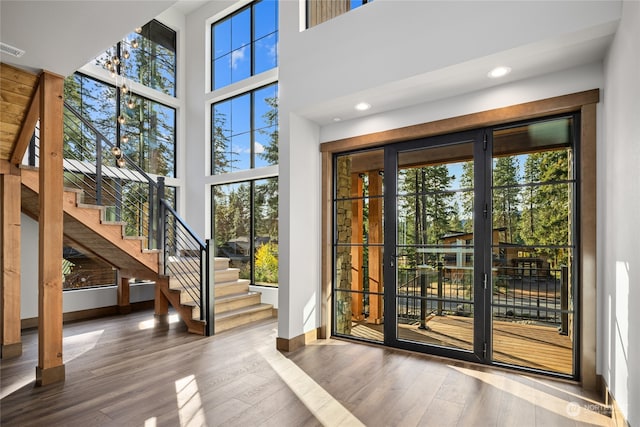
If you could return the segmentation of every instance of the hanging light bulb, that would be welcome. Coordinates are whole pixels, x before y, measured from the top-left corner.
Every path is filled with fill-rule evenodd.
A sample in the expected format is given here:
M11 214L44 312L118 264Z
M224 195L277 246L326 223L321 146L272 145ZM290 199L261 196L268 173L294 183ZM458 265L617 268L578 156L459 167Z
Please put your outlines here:
M123 54L123 58L125 59L129 59L130 55L129 51L128 50L124 50Z
M139 34L142 32L142 28L140 27L136 27L135 30L136 33Z
M120 124L124 124L125 123L125 119L124 115L120 115L117 120Z
M131 46L134 48L138 48L139 44L138 40L137 39L133 39L131 43Z
M116 161L117 166L121 168L125 166L126 162L124 158L125 157L119 157Z
M132 98L128 98L127 105L127 106L129 109L133 109L135 107L135 103Z
M115 146L111 149L112 154L117 158L119 158L122 154L122 152L120 148L121 147Z
M129 136L127 135L125 135L121 137L121 142L125 144L128 143L129 139Z
M112 58L112 60L113 64L118 65L120 62L120 58L118 56L114 55Z
M126 84L124 82L121 88L121 92L122 94L126 94L128 92L128 88Z
M109 70L111 70L112 66L112 63L110 59L108 59L105 63L105 67Z

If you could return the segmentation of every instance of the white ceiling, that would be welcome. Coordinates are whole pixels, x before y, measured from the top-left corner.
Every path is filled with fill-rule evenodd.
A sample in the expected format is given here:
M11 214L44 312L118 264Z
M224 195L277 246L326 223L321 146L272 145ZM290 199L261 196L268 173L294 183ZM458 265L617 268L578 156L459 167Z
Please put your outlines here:
M24 50L25 54L20 59L4 53L0 54L0 61L34 72L45 70L64 76L70 75L75 71L138 27L143 25L174 4L176 0L132 1L30 1L0 0L0 41L11 46Z
M514 81L531 78L596 62L602 61L613 39L618 24L617 20L576 33L523 46L425 73L360 92L356 92L302 109L299 114L321 125L326 125L334 123L390 111L484 89ZM487 73L497 65L505 65L511 68L512 72L503 78L495 79L488 78ZM364 100L373 107L364 114L355 110L354 106Z
M0 41L26 51L25 55L19 58L1 53L0 61L36 72L43 69L65 76L71 74L137 27L147 22L172 6L179 13L186 15L208 2L204 0L159 0L113 1L98 0L54 1L0 0ZM557 39L544 41L495 54L369 89L363 92L357 92L306 107L300 114L322 125L332 124L337 116L343 121L364 115L353 110L353 104L365 100L374 106L366 115L373 115L384 111L394 110L504 83L536 76L602 60L617 28L617 21ZM486 77L487 70L498 64L509 65L514 71L503 80L491 80Z

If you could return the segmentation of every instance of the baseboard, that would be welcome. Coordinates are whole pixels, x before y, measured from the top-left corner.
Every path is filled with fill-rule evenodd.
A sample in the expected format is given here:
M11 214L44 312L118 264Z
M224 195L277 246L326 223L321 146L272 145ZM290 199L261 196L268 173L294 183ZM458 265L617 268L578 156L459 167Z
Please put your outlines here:
M110 306L64 313L63 314L63 323L68 323L78 321L110 316L123 314L127 314L123 307L116 306ZM154 305L154 300L131 303L130 306L131 312L144 310L153 309ZM21 319L21 330L38 328L38 318Z
M597 384L597 390L599 391L602 400L609 409L610 407L612 421L614 426L619 427L630 427L630 425L626 419L615 399L611 393L609 388L603 376L598 374L596 378Z
M309 343L318 340L319 329L315 329L290 339L287 339L278 337L276 340L276 346L277 350L285 352L291 352L305 346Z

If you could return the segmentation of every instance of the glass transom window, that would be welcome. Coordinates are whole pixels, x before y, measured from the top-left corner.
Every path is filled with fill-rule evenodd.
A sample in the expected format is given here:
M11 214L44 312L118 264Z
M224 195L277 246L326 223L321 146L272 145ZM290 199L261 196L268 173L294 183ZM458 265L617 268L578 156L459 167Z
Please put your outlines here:
M212 44L212 89L215 90L276 67L277 63L278 29L278 2L274 0L260 0L213 24L211 30Z

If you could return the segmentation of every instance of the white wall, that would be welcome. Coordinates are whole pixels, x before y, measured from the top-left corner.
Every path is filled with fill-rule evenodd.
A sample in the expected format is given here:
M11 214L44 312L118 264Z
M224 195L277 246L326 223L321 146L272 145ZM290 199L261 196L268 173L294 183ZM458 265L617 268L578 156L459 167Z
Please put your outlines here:
M39 256L38 243L39 227L37 222L25 215L21 213L21 319L38 317L38 260Z
M302 116L315 105L355 92L486 55L587 26L619 18L619 4L547 2L542 6L535 2L517 2L517 7L505 2L468 2L463 10L454 2L393 2L378 0L370 4L301 33L298 23L299 10L297 2L281 2L280 23L280 186L280 256L279 337L289 339L300 335L320 325L320 253L321 241L319 216L321 180L319 143L328 141L442 119L535 100L603 87L602 63L595 63L438 100L432 102L320 127ZM476 28L479 17L498 20L470 38L468 28ZM580 17L572 21L566 17L576 15ZM545 29L538 25L542 19L545 23ZM415 53L429 51L429 56ZM527 20L515 19L527 15Z
M280 29L281 34L279 56L283 89L291 93L290 107L293 111L364 90L444 69L518 47L560 38L573 33L596 28L619 19L619 6L618 2L574 1L519 1L515 2L495 1L475 1L462 3L454 1L415 1L378 0L300 33L298 22L298 2L288 1L282 3Z
M636 1L625 1L620 26L606 60L605 73L606 78L604 96L605 113L603 138L598 144L598 204L599 208L598 285L599 310L598 315L598 367L630 425L640 425L640 328L640 252L637 247L640 234L640 174L638 170L640 163L640 3Z

